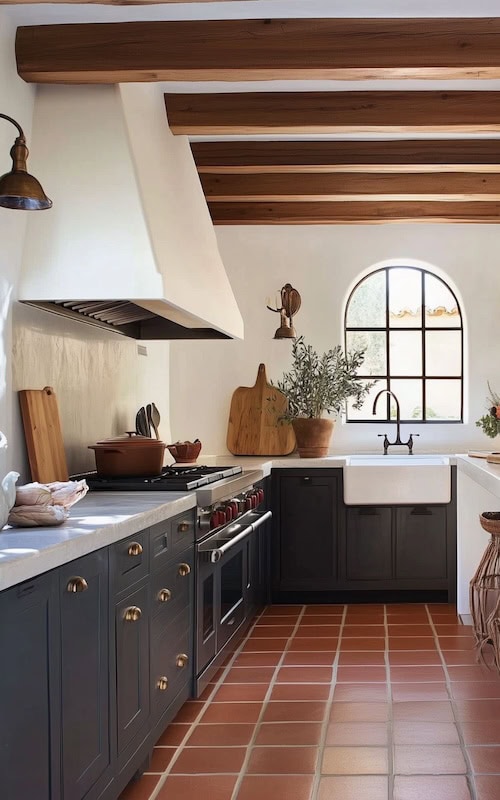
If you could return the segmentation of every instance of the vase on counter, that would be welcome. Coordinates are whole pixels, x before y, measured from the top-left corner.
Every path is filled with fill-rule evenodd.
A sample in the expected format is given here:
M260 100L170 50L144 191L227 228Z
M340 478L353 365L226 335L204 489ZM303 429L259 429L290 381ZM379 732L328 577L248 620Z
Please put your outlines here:
M334 421L329 419L317 418L296 417L292 419L291 423L295 434L297 445L297 449L301 458L313 458L324 457L328 455L331 438L334 426Z
M16 494L16 482L19 477L19 473L11 471L7 474L0 483L0 531L7 523L9 513L15 502ZM7 448L7 440L4 434L0 430L0 448Z

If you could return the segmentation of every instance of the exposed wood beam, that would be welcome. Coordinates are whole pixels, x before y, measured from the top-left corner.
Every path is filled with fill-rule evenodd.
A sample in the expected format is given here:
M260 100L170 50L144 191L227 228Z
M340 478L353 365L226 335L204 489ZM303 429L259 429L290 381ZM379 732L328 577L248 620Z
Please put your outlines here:
M500 92L482 91L425 92L421 91L356 91L352 92L279 92L196 94L166 94L165 99L170 129L177 134L199 135L222 134L287 134L366 133L437 132L459 133L500 132Z
M361 174L357 173L309 174L296 174L271 173L251 175L223 175L205 174L200 177L207 200L211 202L240 201L265 202L294 201L316 201L355 200L377 201L402 199L408 200L485 201L500 201L500 174L491 175L468 173L449 173L444 176L438 173L426 173L406 175L398 174Z
M31 26L18 28L16 44L18 72L25 80L41 82L114 82L168 80L198 80L340 79L349 80L394 78L455 79L500 78L500 18L436 19L372 19L273 19L111 23Z
M473 223L500 223L500 202L454 202L423 202L319 202L297 203L210 203L209 208L214 224L218 225L321 224L354 224L400 222Z
M199 173L245 173L288 172L292 173L309 172L369 172L397 172L424 171L447 172L451 171L500 172L500 139L467 139L463 140L335 141L238 141L220 142L191 142L191 148Z

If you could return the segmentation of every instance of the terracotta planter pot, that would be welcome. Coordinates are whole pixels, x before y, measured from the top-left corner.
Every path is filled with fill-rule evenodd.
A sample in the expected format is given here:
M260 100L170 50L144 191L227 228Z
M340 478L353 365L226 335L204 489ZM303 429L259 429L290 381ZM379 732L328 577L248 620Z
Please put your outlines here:
M300 457L305 458L323 457L328 455L330 441L333 431L334 423L331 419L315 418L296 418L292 420L292 424L295 434L297 443L297 447Z

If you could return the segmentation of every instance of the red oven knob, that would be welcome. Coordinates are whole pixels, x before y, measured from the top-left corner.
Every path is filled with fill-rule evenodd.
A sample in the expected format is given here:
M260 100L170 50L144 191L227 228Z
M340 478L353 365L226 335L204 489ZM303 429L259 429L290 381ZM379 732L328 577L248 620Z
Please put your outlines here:
M245 510L250 510L253 508L252 501L252 497L250 493L245 496Z
M239 511L238 502L235 500L231 500L228 504L228 505L231 509L232 513L232 519L236 519L238 515Z
M258 497L258 502L261 503L264 499L264 489L260 488L257 489Z
M232 521L233 517L233 510L230 504L229 504L224 507L223 512L225 516L225 522L228 523Z

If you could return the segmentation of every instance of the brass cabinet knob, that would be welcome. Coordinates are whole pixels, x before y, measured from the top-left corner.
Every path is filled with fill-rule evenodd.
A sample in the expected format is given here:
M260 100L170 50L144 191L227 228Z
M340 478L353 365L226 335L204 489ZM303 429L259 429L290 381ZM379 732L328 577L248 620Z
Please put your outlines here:
M182 533L186 532L189 530L190 526L188 522L181 522L178 526L178 531Z
M183 668L187 665L189 658L187 654L182 653L177 655L176 660L176 666L179 668Z
M169 683L167 676L163 676L158 679L157 684L157 688L161 691L166 691L168 687L168 683Z
M163 603L167 602L171 599L172 595L172 591L167 588L162 588L158 593L157 598L159 602Z
M66 587L66 591L69 593L79 593L87 590L88 586L87 581L82 577L78 576L70 579Z
M140 608L136 606L131 606L125 610L124 617L125 621L130 621L134 622L139 620L142 616L142 612Z
M132 542L129 546L127 551L129 556L133 557L141 555L143 552L143 548L141 544L137 542Z
M191 566L188 564L184 562L180 564L178 568L178 572L179 576L184 577L190 574L191 570Z

